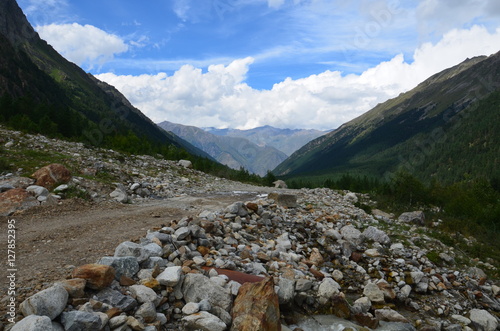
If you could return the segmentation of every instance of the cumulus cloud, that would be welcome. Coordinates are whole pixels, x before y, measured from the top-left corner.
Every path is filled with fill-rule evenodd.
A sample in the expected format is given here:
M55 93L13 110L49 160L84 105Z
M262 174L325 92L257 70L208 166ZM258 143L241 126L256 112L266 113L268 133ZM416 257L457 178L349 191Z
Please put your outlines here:
M425 43L415 50L412 63L400 53L388 61L383 62L359 74L344 75L338 71L329 71L299 79L288 78L276 84L269 90L256 90L244 82L250 67L255 60L251 57L235 60L228 65L211 65L206 72L191 65L184 65L171 76L161 73L155 75L121 76L110 73L97 75L98 78L118 88L134 105L140 109L156 123L164 120L201 127L214 126L219 127L250 128L265 125L272 125L278 127L332 129L372 108L378 103L382 102L412 88L433 74L459 63L469 57L494 54L500 44L500 28L490 34L485 27L474 26L469 29L453 30L446 34L436 43Z
M39 26L36 29L42 39L48 40L53 47L65 57L69 60L77 64L91 69L95 66L99 66L112 59L115 54L126 52L129 46L119 37L113 34L108 33L92 25L82 25L74 23L72 24L54 24Z

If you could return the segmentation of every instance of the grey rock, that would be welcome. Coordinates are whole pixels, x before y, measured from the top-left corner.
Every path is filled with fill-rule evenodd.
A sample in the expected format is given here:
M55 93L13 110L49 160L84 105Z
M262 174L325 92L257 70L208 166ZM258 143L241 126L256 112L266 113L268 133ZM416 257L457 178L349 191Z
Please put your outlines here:
M127 203L129 198L124 187L120 184L114 191L109 194L111 198L121 203Z
M11 189L12 189L16 188L12 185L8 183L4 183L6 184L0 184L0 193L7 191Z
M20 309L24 316L33 315L48 316L52 320L58 316L65 308L69 297L68 293L64 287L59 284L55 284L55 285L37 293L23 301L20 306Z
M109 325L111 329L113 329L117 328L122 325L125 325L127 321L127 315L120 315L118 316L112 317L109 321Z
M318 291L318 296L328 299L329 299L334 295L339 293L341 287L340 286L336 281L331 278L326 277L328 278L324 278L319 286Z
M487 311L486 310L478 309L473 309L470 311L470 315L469 317L473 324L474 325L476 326L478 330L491 331L495 331L499 325L497 319Z
M136 258L138 263L141 263L146 260L151 256L151 252L146 250L144 246L128 241L123 242L116 247L114 255L116 257L121 257L132 256Z
M101 319L97 314L84 311L71 311L67 312L63 312L61 316L61 322L64 327L65 331L88 331L99 330L101 327Z
M155 321L157 316L156 317L157 311L156 313L155 305L151 302L145 302L138 308L134 315L135 317L140 319L147 323L151 323Z
M357 203L358 202L358 198L356 194L352 192L350 192L346 194L345 193L344 200L349 202L353 204Z
M186 302L199 302L204 299L207 299L213 307L220 307L228 312L231 308L232 304L232 296L228 290L212 282L210 282L208 278L200 274L187 274L183 282L182 291L184 298Z
M210 300L204 299L198 303L200 312L201 311L210 311L212 307L209 301Z
M138 304L137 301L130 296L124 295L118 291L114 290L110 288L106 288L95 295L98 300L104 303L106 303L112 306L120 309L125 312L130 311L137 307Z
M142 285L133 285L129 287L129 290L139 303L151 302L156 303L158 298L156 292L152 289L146 286Z
M53 192L58 193L66 191L69 187L70 186L66 184L62 184L58 186L53 190Z
M186 238L190 233L190 231L189 227L182 227L178 229L177 229L174 234L176 236L177 240L182 240Z
M136 275L140 268L136 258L132 256L124 256L122 257L104 257L99 260L98 264L108 265L113 267L115 270L115 277L118 281L122 275L128 277L132 278Z
M9 331L46 331L53 330L52 323L51 319L49 317L45 316L32 315L28 315L20 321L15 324Z
M298 279L295 284L295 290L298 292L304 292L310 290L313 286L313 282L307 279Z
M363 291L363 294L370 299L371 302L378 303L384 303L384 294L382 290L374 283L368 283L365 287Z
M423 211L415 211L413 212L406 212L401 214L398 219L401 222L407 223L411 223L422 226L425 225L425 215Z
M180 280L182 273L182 268L179 266L172 266L174 267L169 267L167 268L155 278L161 285L163 285L171 287L175 286Z
M363 231L362 236L367 239L370 240L377 242L381 244L390 244L391 241L388 235L383 231L376 228L372 226L369 226L368 228Z
M226 330L227 326L220 318L205 311L198 312L199 313L183 317L182 320L185 324L187 329L195 330L210 331L222 331Z
M361 232L352 225L347 225L343 227L342 227L340 231L341 234L345 240L351 243L358 244L362 242Z

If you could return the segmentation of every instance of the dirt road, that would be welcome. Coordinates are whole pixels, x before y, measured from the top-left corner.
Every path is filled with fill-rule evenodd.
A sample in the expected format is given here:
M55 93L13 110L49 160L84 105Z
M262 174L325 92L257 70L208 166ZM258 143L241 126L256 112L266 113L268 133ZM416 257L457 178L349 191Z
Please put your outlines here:
M41 289L49 286L52 282L69 277L73 267L88 263L95 263L100 257L113 255L116 246L124 241L131 240L145 236L147 230L160 227L173 220L178 220L185 216L195 216L204 210L219 210L234 202L256 199L257 191L251 193L227 191L199 196L184 196L161 200L152 200L139 204L122 204L111 202L96 204L81 201L67 200L57 207L37 207L17 216L1 219L1 225L3 233L0 239L0 247L7 252L7 220L15 219L16 229L16 257L15 261L16 273L17 299L18 303ZM8 282L6 278L8 266L5 255L1 276L2 296L7 294ZM269 188L255 188L261 191L269 191ZM2 317L5 304L1 302ZM3 297L3 301L8 297Z

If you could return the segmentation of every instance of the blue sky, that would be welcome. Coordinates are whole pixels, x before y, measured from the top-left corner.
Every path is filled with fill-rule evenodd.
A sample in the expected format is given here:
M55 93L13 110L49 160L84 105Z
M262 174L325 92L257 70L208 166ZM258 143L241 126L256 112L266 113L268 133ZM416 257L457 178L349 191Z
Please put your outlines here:
M459 63L468 57L493 54L500 50L500 2L496 0L424 0L420 1L376 0L150 0L146 2L127 0L78 1L74 0L18 0L27 17L42 37L67 58L103 80L115 86L137 107L156 122L164 120L191 125L242 128L269 125L278 127L332 129L370 109L377 104L412 88L432 74Z

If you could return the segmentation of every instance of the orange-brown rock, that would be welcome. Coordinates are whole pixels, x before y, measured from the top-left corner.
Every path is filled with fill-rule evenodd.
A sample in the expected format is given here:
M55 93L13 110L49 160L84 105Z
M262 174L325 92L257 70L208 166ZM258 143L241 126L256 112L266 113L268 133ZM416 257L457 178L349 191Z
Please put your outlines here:
M281 331L279 303L278 295L274 292L274 283L272 278L269 277L258 283L247 283L241 286L239 293L234 302L234 306L232 312L233 322L231 328L232 331Z
M125 286L132 286L132 285L136 284L136 281L131 278L124 275L121 275L121 276L119 280L120 285Z
M107 265L93 264L87 264L75 268L72 274L72 278L82 278L87 280L87 287L93 289L103 289L111 284L115 276L115 271L113 267Z
M215 268L203 266L202 269L209 271L212 269L215 269L219 275L226 275L230 281L231 280L232 280L237 282L241 284L248 283L253 283L260 282L265 278L261 276L247 274L239 271L226 269Z
M71 180L71 172L65 167L63 165L54 163L41 168L31 175L32 178L36 179L35 185L42 186L50 190L54 189L57 185L66 183Z
M317 266L321 266L324 262L323 256L321 254L318 249L319 248L313 248L310 256L309 259L311 262L313 264Z
M321 272L313 268L310 268L309 270L313 275L316 279L320 280L324 279L325 275Z
M59 283L67 290L70 298L82 298L85 294L84 290L86 285L87 280L80 278L72 278L74 279L69 279L63 280Z
M198 246L197 249L198 252L202 254L202 256L204 256L210 252L210 249L208 247L202 246Z
M20 188L14 188L0 194L0 216L9 216L17 210L22 210L27 209L31 207L39 205L38 201L28 192L24 189Z
M252 210L250 211L257 212L258 210L258 205L255 203L250 202L246 204L247 209Z

